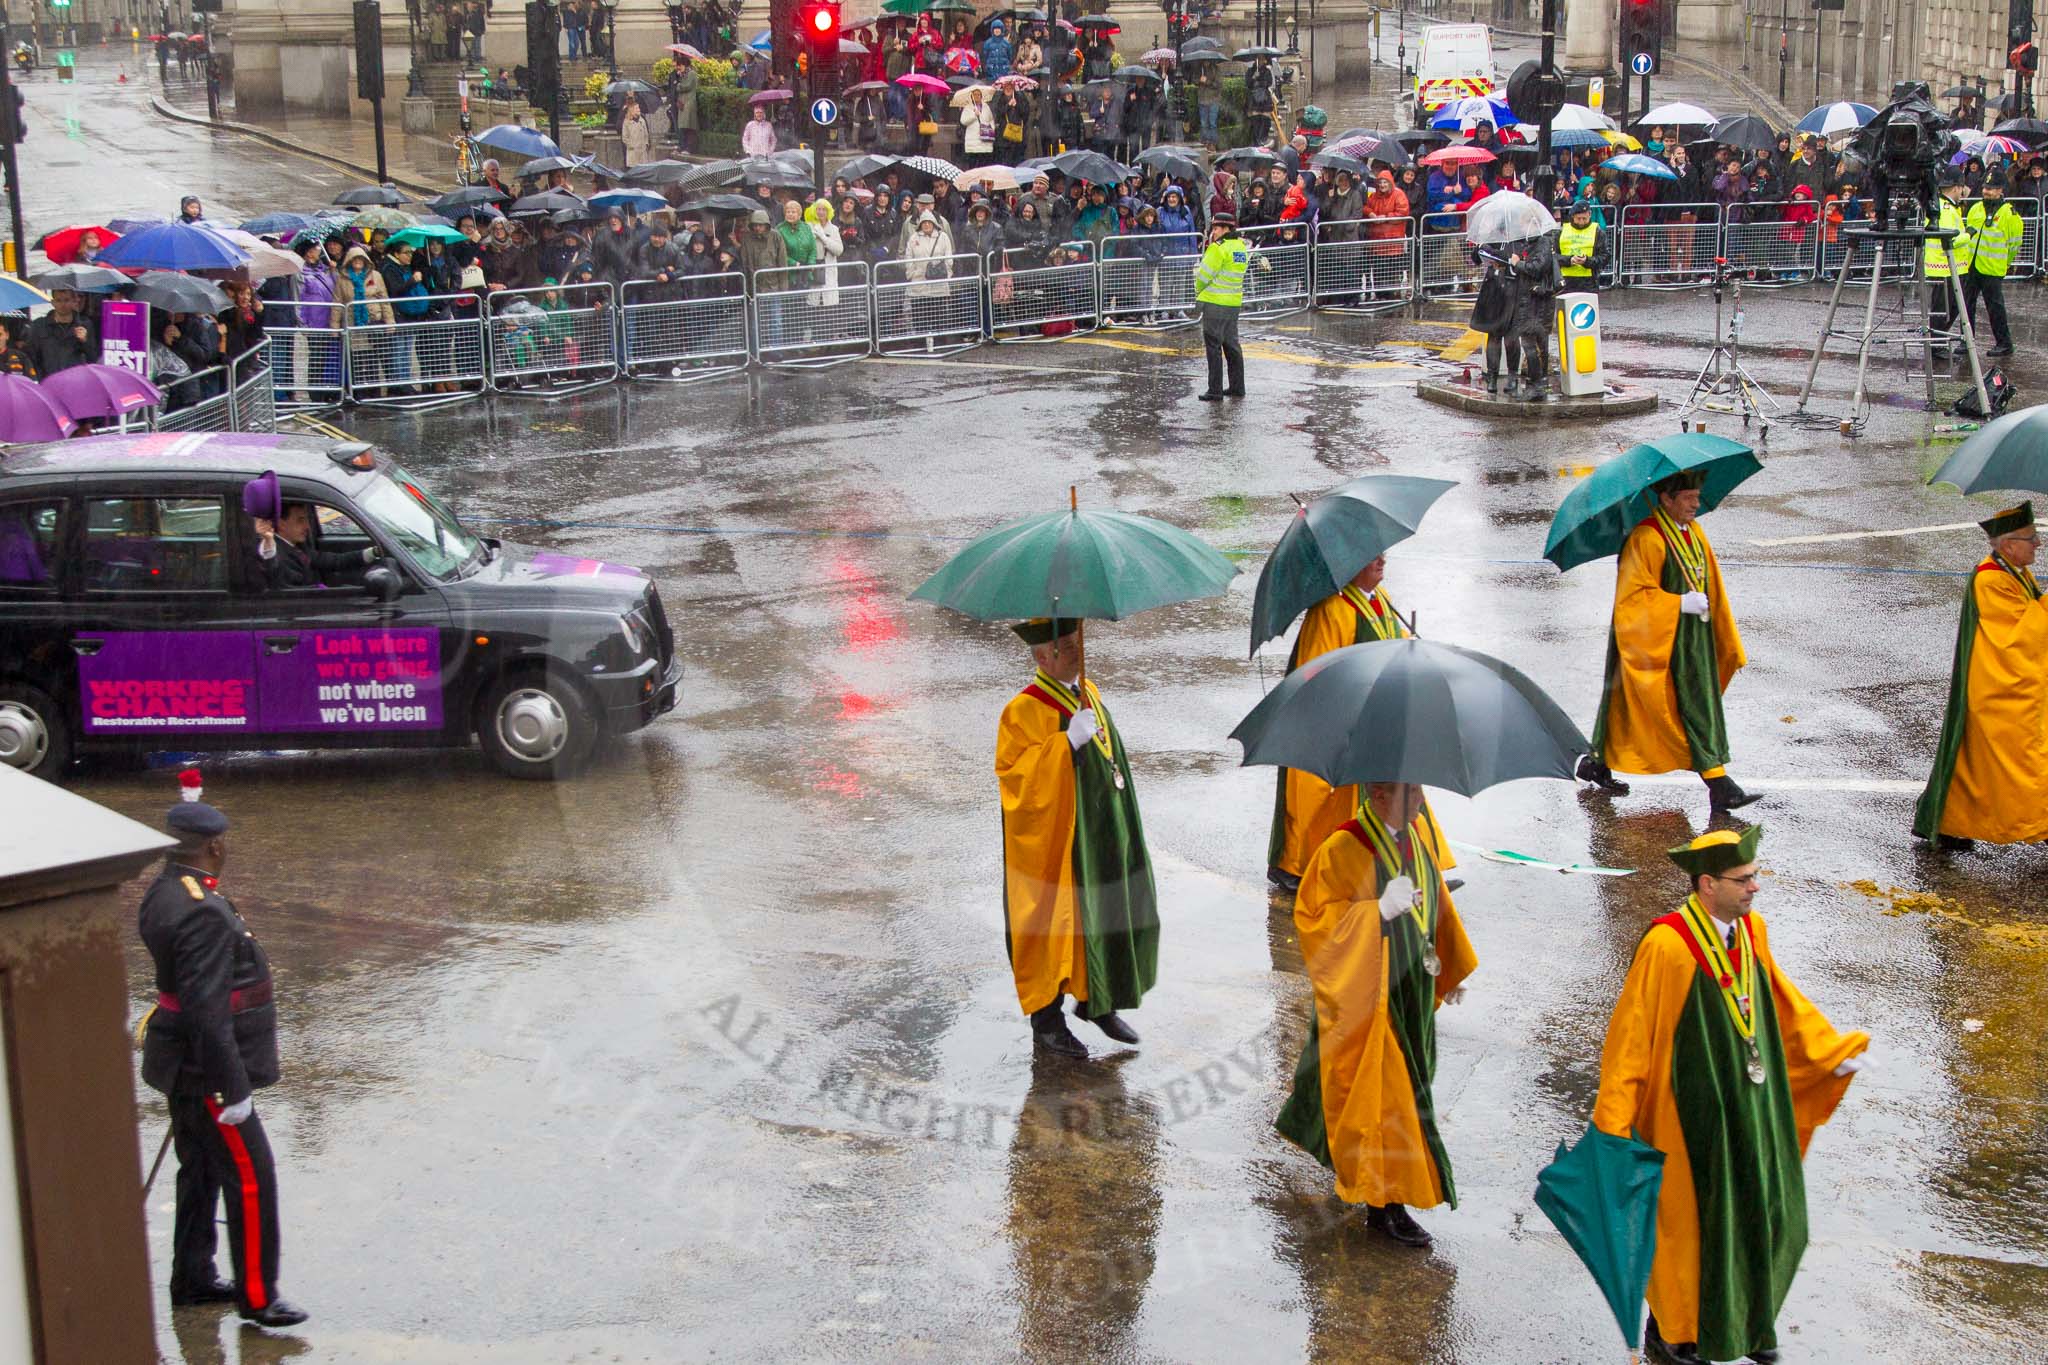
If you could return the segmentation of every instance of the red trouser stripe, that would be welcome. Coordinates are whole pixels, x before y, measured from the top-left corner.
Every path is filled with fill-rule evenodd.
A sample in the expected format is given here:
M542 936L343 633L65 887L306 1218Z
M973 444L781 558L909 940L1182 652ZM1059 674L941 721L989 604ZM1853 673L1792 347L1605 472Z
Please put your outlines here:
M261 1195L255 1167L237 1127L219 1122L222 1105L210 1097L206 1103L219 1128L239 1175L242 1216L244 1291L252 1309L261 1309L267 1305L267 1288L263 1271Z

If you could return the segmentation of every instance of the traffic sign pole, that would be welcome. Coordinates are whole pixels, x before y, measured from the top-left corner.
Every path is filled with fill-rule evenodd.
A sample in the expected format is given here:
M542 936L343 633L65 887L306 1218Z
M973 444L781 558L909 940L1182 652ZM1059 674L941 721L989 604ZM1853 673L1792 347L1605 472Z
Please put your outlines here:
M1650 52L1638 51L1633 54L1630 62L1631 70L1640 77L1640 110L1646 115L1651 107L1651 76L1655 60Z

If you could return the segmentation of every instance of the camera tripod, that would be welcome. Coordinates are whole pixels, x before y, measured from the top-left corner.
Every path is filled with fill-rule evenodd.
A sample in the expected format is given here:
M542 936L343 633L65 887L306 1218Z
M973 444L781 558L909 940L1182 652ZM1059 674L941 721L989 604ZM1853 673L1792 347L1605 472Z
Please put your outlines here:
M1856 381L1848 412L1838 422L1843 435L1859 434L1868 421L1867 374L1871 349L1876 344L1899 344L1908 352L1921 349L1926 367L1928 408L1937 409L1934 368L1937 351L1945 358L1952 341L1959 341L1967 357L1979 412L1989 413L1982 362L1963 296L1952 248L1955 231L1927 226L1871 227L1844 228L1847 251L1836 276L1821 334L1814 349L1796 412L1805 417L1821 359L1831 337L1853 338L1857 344ZM1836 331L1835 322L1844 289L1865 245L1872 247L1870 279L1860 331ZM1888 243L1911 253L1912 271L1898 281L1903 292L1898 326L1881 326L1877 315ZM1944 292L1950 324L1936 331L1931 313L1915 317L1914 305L1923 301L1931 308L1931 287ZM1939 241L1948 272L1945 278L1929 279L1926 273L1925 243Z
M1695 409L1740 414L1745 428L1755 419L1760 437L1767 435L1771 419L1782 411L1777 402L1739 360L1739 347L1743 315L1740 279L1731 277L1725 256L1715 258L1712 285L1716 305L1715 344L1678 415L1681 419ZM1724 285L1733 289L1733 310L1723 331Z

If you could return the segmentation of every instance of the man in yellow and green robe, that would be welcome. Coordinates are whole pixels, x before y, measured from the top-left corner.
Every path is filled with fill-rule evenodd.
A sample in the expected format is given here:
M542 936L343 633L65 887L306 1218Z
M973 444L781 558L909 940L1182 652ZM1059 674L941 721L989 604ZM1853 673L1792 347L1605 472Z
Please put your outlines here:
M2048 841L2048 603L2031 571L2040 544L2030 501L1979 523L1992 541L1988 557L1976 566L1963 598L1947 708L1933 769L1915 811L1914 834L1945 848L1967 848L1976 840L2012 843Z
M1671 1365L1777 1358L1774 1323L1808 1240L1802 1161L1812 1134L1840 1104L1869 1041L1866 1034L1837 1032L1775 964L1761 917L1752 913L1761 825L1742 831L1716 830L1668 853L1690 879L1691 893L1679 908L1653 922L1642 939L1608 1027L1592 1124L1610 1136L1638 1138L1665 1153L1648 1290L1647 1358Z
M1077 622L1039 619L1012 628L1031 648L1037 670L1031 682L1006 706L1000 720L995 758L1002 808L1007 946L1021 1008L1031 1018L1035 1044L1060 1055L1086 1057L1086 1049L1064 1023L1063 998L1074 996L1077 1013L1115 1041L1135 1045L1139 1038L1117 1011L1136 1008L1155 981L1159 928L1153 879L1123 740L1093 683L1082 683L1081 637Z
M1477 961L1435 859L1419 785L1374 782L1354 818L1328 837L1311 860L1295 900L1295 922L1314 997L1308 1031L1289 1097L1276 1120L1276 1129L1334 1172L1339 1198L1368 1205L1368 1223L1404 1244L1427 1247L1432 1240L1408 1210L1456 1203L1455 1187L1433 1100L1436 1048L1434 1014L1442 1002L1457 1000Z
M1294 893L1309 862L1325 840L1357 811L1358 794L1356 785L1334 787L1308 771L1282 768L1277 773L1275 806L1269 838L1268 881L1283 892ZM1408 638L1410 634L1382 586L1386 563L1383 554L1366 565L1343 589L1313 606L1305 615L1288 660L1287 673L1330 651L1372 641ZM1456 865L1434 816L1425 803L1423 815L1440 869Z
M1657 508L1631 532L1620 552L1602 699L1592 738L1593 752L1580 760L1579 777L1617 795L1629 791L1613 772L1652 774L1691 769L1705 780L1714 812L1733 810L1754 800L1726 774L1729 746L1721 696L1746 659L1715 554L1697 518L1702 476L1689 470L1653 485Z

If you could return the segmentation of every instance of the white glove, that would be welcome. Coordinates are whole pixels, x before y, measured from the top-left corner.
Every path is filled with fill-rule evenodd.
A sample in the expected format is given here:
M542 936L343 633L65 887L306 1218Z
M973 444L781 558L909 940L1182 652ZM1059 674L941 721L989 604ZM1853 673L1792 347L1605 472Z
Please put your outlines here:
M1090 742L1099 731L1099 723L1092 708L1082 708L1076 712L1069 724L1065 733L1072 748L1077 751Z
M1403 874L1390 880L1380 895L1379 902L1383 920L1392 921L1409 912L1416 901L1416 889L1412 881Z
M1834 1069L1832 1074L1836 1077L1846 1077L1854 1075L1864 1068L1865 1057L1858 1056L1848 1059Z
M1456 1005L1462 1003L1466 993L1466 987L1461 983L1445 995L1443 1003L1447 1005Z
M250 1118L253 1112L253 1094L240 1101L224 1107L218 1116L218 1120L221 1124L229 1126L239 1126Z
M1705 593L1695 591L1686 593L1681 596L1680 610L1684 613L1706 619L1709 615L1709 602Z
M362 562L366 565L375 563L380 556L379 548L373 545L365 548L361 553Z

